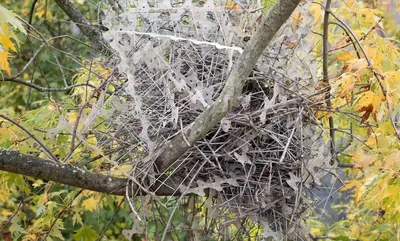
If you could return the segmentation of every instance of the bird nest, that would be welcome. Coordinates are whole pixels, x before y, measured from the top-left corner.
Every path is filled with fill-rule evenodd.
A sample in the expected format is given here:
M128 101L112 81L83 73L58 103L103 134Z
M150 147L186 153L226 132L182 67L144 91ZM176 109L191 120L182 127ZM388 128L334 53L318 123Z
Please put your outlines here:
M172 229L191 230L193 238L200 237L229 239L250 237L252 230L260 224L261 236L279 239L282 234L288 235L301 233L302 220L308 207L304 199L305 190L312 185L313 180L309 162L315 153L313 149L315 131L310 123L311 116L308 83L313 81L314 76L310 69L304 68L304 56L294 55L294 49L284 45L298 34L287 25L281 31L279 36L262 56L250 75L234 108L199 141L173 164L167 171L160 173L154 161L163 146L189 126L203 112L208 109L220 94L232 69L241 53L246 40L256 30L254 24L259 13L246 10L261 8L257 3L238 3L237 12L233 11L235 5L227 8L229 2L222 1L181 3L166 1L159 3L150 3L146 1L134 1L135 8L114 12L106 12L103 22L110 31L103 35L118 54L119 62L115 68L124 84L113 94L124 101L124 106L109 119L110 127L115 129L123 143L117 162L129 161L134 164L129 174L131 189L139 187L140 191L132 194L127 190L131 203L135 225L132 230L124 230L127 238L137 233L146 233L146 220L165 219L162 224L167 227L162 236L163 240ZM158 181L174 189L170 197L163 199L152 195L158 191L154 186ZM187 214L181 224L174 224L172 217L178 213ZM135 196L146 192L150 198L143 198L139 205ZM152 202L156 200L166 211L157 210ZM301 47L306 52L311 46L304 42Z

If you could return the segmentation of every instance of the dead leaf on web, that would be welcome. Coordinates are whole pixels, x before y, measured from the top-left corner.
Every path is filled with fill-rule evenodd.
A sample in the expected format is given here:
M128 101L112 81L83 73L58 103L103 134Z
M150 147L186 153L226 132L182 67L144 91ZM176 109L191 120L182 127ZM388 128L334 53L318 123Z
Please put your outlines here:
M221 127L224 132L228 132L231 127L231 121L229 119L225 118L223 118L221 122Z
M272 237L275 241L279 240L279 233L275 231L274 231L270 228L268 223L264 221L262 221L263 226L264 224L263 233L263 237L266 238Z
M130 215L131 219L132 217L133 223L131 230L127 229L122 230L122 233L126 239L131 240L134 234L143 234L144 232L144 228L141 222L138 218L137 216L132 213Z
M234 155L237 161L239 162L244 166L245 164L249 164L251 165L252 163L246 153L242 153L240 156L237 152L234 152Z
M199 196L206 196L204 189L212 189L218 191L216 192L221 192L223 189L223 184L227 184L229 186L240 186L237 182L238 177L234 178L223 179L219 177L215 177L215 182L207 183L200 180L197 181L197 183L198 187L192 188L188 188L188 187L184 185L180 185L180 188L179 186L181 192L186 194L193 193L198 195Z
M298 190L297 183L301 181L301 179L297 176L291 172L289 172L290 179L286 180L287 183L293 190L297 192Z

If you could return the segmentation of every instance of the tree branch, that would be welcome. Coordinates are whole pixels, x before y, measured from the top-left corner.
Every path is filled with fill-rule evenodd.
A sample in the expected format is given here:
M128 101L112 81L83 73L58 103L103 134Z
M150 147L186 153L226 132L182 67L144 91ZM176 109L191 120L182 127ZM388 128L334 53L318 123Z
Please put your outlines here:
M111 54L111 49L103 38L101 32L91 24L79 10L68 0L54 0L57 4L69 17L79 28L85 36L86 36L91 40L93 44L95 49L101 52L106 52L107 55Z
M160 172L165 171L170 166L199 140L201 139L226 116L228 112L235 104L242 91L246 79L250 74L262 53L269 44L274 36L277 32L290 16L301 0L280 0L275 5L263 19L262 23L257 32L253 35L233 69L229 76L226 84L222 92L216 101L206 110L189 126L171 141L166 143L160 155L155 162Z
M113 177L91 172L84 169L78 168L70 164L65 164L57 163L34 156L22 154L17 151L11 150L0 149L0 170L33 177L37 179L43 179L63 184L99 192L115 195L125 196L126 192L125 188L129 179ZM179 189L173 182L165 183L158 182L149 189L154 190L156 195L163 196L180 195ZM135 189L134 193L139 189Z
M327 108L330 112L332 108L330 91L331 87L329 82L328 69L328 38L329 16L331 12L330 10L331 0L327 0L325 10L324 16L323 39L323 83L325 83L328 89L327 93L325 97ZM333 165L336 161L337 157L336 153L335 140L335 136L333 116L331 114L329 117L329 123L330 145L331 159L330 164Z

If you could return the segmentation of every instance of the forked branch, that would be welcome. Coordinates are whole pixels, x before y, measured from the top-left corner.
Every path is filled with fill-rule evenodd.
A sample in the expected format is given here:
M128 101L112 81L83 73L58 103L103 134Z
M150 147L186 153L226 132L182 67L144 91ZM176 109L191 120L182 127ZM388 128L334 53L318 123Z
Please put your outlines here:
M275 5L262 20L262 24L250 40L231 72L224 88L217 100L192 123L173 139L164 145L161 154L156 160L156 165L161 173L169 167L199 140L201 139L215 126L225 117L230 109L235 106L237 100L241 93L247 77L248 77L253 69L262 53L269 44L277 32L290 16L301 0L280 0Z

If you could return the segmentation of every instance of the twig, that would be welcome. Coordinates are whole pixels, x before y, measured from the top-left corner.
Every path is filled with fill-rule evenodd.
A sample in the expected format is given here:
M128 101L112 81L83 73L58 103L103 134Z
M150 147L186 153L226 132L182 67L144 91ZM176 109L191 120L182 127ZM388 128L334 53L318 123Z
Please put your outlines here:
M51 224L48 231L47 231L45 236L42 240L42 241L46 240L48 236L49 236L52 229L56 223L57 221L66 210L70 209L73 202L82 192L85 189L80 189L76 195L74 197L67 205L67 206L62 209L54 218L54 220Z
M107 224L98 238L97 241L100 241L103 237L106 231L111 224L111 223L114 219L118 212L121 206L124 202L124 199L122 199L117 206L116 210L114 212L113 216L112 216Z
M12 220L17 214L22 207L23 201L24 203L25 195L26 194L22 193L22 196L17 208L13 211L12 215L9 217L7 221L3 222L0 228L0 234L4 228L9 224L10 224Z
M49 150L47 146L43 143L32 133L27 129L20 124L14 120L2 114L0 114L0 117L7 120L17 126L25 132L33 139L34 139L36 143L40 145L49 157L51 157L54 161L58 162L57 156L56 158L53 153Z

